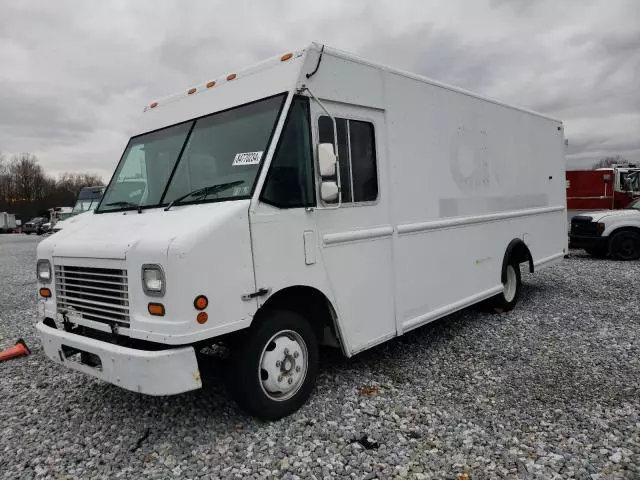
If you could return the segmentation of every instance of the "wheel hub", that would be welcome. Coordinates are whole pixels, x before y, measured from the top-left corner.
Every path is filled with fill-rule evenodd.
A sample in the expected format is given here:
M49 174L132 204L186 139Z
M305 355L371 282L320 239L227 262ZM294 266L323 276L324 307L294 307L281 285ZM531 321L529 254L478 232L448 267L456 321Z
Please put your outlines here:
M307 370L307 353L306 346L300 335L292 331L284 331L278 333L271 338L263 351L259 367L259 373L261 385L265 394L272 399L280 401L288 399L298 391L304 380Z
M514 267L508 264L506 272L506 280L503 284L503 293L504 297L507 302L511 302L515 297L517 289L517 276Z

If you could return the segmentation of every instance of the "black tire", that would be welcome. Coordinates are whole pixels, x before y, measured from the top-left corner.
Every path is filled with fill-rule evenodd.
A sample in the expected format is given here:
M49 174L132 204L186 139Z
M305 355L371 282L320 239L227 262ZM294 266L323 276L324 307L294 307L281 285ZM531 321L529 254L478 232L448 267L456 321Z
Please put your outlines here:
M615 259L625 261L636 260L640 258L640 234L634 231L625 230L616 233L611 237L610 244L611 248L610 249L612 255Z
M503 282L504 291L490 299L489 304L494 311L501 312L511 311L517 303L521 290L522 283L521 278L520 265L516 263L509 263L507 266L507 278L506 282Z
M32 233L30 232L23 232L27 235L30 235Z
M257 324L248 332L243 342L232 351L230 360L232 376L229 380L229 389L237 403L250 414L265 420L276 420L292 413L300 408L308 398L313 388L318 368L318 348L315 332L307 320L298 313L285 310L263 310L256 320ZM290 345L286 342L294 342L293 355L287 349L277 365L273 360L280 357L282 345ZM292 390L286 393L269 390L270 381L279 385L283 381L284 388ZM280 369L277 378L274 373L276 366ZM268 370L261 366L266 366L271 369L271 377ZM306 354L306 370L303 360ZM299 366L302 373L296 371ZM293 357L297 352L299 356ZM285 371L287 364L289 369Z
M585 251L590 255L595 258L605 258L608 254L608 252L606 248L586 248Z

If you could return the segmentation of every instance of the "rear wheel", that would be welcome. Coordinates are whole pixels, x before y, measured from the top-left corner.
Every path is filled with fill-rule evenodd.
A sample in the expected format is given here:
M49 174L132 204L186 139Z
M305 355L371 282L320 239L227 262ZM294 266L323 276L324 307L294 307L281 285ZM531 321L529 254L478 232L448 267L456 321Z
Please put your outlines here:
M519 263L509 263L506 268L505 280L503 282L503 291L490 300L490 304L493 309L499 311L509 311L514 308L519 298L521 287L521 276Z
M290 414L300 408L310 395L317 374L318 362L318 352L316 336L310 324L299 314L285 310L269 310L261 312L257 325L248 335L243 343L235 347L231 357L233 375L229 380L229 385L237 403L249 413L265 420L274 420Z
M614 258L618 260L628 261L629 260L636 260L640 258L640 234L633 231L621 231L613 235L610 242L611 246L611 253Z

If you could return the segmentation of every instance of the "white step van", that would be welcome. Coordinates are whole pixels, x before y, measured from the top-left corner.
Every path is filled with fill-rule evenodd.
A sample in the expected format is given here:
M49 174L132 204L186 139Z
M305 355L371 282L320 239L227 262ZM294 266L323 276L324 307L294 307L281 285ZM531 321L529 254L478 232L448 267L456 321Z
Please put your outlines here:
M52 360L130 390L153 395L177 394L202 387L197 354L202 347L218 343L229 346L230 384L238 402L252 414L272 420L298 409L310 395L318 366L318 344L337 346L348 357L475 303L488 300L504 311L514 307L521 288L520 265L532 271L561 261L567 249L563 126L560 121L315 44L239 71L230 73L147 105L97 209L39 244L37 270L42 320L37 326L46 354Z

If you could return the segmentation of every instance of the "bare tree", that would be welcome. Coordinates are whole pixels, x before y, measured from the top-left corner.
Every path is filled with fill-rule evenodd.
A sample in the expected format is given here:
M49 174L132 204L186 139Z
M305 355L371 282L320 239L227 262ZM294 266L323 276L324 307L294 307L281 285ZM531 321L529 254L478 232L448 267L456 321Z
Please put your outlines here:
M620 155L614 156L608 156L603 158L594 164L593 167L594 170L600 168L607 168L611 167L615 165L625 166L629 164L629 161L624 158Z
M45 214L48 208L63 206L72 206L75 202L79 191L84 187L88 186L103 185L103 180L96 174L76 174L68 173L64 174L57 180L46 174L43 169L38 163L37 157L31 153L15 153L7 163L6 158L0 151L0 211L9 211L17 214L19 218L25 220L33 216Z
M14 155L11 160L9 166L9 173L12 185L14 191L12 192L17 200L31 202L41 199L45 197L47 184L42 167L38 164L38 160L36 156L30 153L20 153Z
M6 156L0 151L0 201L4 204L8 203L11 191L11 185L9 172L7 163L6 162Z
M70 192L77 195L82 188L89 186L102 186L104 184L100 176L95 174L89 173L76 174L65 172L58 177L57 184L57 188L64 191Z

